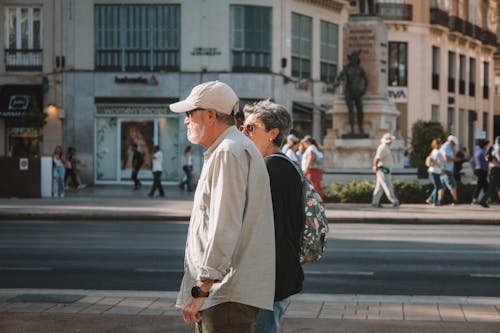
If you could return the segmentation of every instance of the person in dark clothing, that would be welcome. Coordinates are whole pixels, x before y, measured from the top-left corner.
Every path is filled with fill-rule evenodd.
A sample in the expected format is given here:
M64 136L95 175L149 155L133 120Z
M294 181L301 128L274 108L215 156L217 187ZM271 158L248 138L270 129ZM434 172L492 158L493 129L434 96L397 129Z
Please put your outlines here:
M134 186L133 191L138 190L142 185L142 184L138 178L138 173L144 162L144 158L141 152L138 151L138 147L137 144L133 144L132 147L133 152L132 163L132 171L131 178L134 182Z
M292 161L288 160L280 149L282 143L290 131L291 119L285 107L266 100L252 105L245 106L244 110L246 118L244 123L241 127L241 131L253 141L265 159L270 181L274 215L276 251L276 270L275 293L273 311L260 309L255 324L255 333L278 333L280 319L289 303L289 297L302 291L304 275L299 259L300 242L304 227L304 222L302 208L302 184L301 177L295 168Z
M487 179L488 173L488 163L485 156L486 149L490 141L484 139L480 139L475 149L473 158L474 160L474 173L477 177L477 184L474 191L473 195L472 204L479 204L487 209L489 207L487 203L488 183ZM483 195L482 200L480 197L481 190L483 191Z

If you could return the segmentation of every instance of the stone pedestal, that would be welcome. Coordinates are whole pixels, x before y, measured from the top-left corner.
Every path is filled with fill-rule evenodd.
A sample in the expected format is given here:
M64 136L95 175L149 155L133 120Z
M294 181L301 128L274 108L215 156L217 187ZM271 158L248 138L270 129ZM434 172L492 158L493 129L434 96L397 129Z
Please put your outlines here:
M343 93L337 94L329 111L332 115L333 125L324 139L325 162L325 169L363 169L370 168L382 135L388 132L395 133L396 129L396 122L399 112L393 103L389 101L387 90L387 70L388 52L387 30L382 20L377 17L351 17L344 28L344 62L347 63L347 55L355 51L360 51L360 63L368 76L368 89L363 98L363 110L364 116L363 127L367 137L349 135L350 129L348 117L348 110ZM391 145L396 169L402 167L402 159L404 151L404 141L396 139Z

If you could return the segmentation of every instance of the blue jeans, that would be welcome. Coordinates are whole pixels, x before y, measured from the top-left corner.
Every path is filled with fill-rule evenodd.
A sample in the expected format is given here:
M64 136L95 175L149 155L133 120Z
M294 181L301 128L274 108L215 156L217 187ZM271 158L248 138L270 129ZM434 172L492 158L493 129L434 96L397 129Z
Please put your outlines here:
M53 193L54 197L59 196L64 196L64 187L65 167L63 166L55 166L53 169Z
M290 302L289 297L279 301L275 301L273 304L273 311L262 309L260 309L257 315L254 328L256 333L278 333L280 320L284 313Z
M430 178L434 186L434 187L429 198L434 204L441 204L438 200L438 192L442 187L443 189L443 185L441 181L441 174L430 172Z

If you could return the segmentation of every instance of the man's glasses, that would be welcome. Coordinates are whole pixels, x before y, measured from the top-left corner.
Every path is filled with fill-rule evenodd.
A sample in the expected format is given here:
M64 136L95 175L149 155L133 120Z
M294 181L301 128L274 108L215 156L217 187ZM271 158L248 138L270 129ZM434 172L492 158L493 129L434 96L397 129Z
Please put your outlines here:
M191 118L194 113L194 112L199 111L205 111L205 109L199 109L201 108L197 109L196 109L185 112L186 113L186 117L189 118Z

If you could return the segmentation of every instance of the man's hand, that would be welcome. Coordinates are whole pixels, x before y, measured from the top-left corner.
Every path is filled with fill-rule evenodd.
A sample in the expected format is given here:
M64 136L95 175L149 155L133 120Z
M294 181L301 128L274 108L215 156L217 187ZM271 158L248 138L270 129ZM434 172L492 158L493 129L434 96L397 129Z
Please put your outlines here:
M187 301L183 304L181 309L184 321L189 324L197 323L198 322L202 319L200 314L199 311L203 305L205 301L205 298L201 297L202 298L197 298L189 297Z

